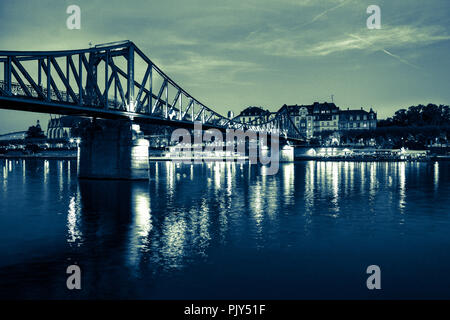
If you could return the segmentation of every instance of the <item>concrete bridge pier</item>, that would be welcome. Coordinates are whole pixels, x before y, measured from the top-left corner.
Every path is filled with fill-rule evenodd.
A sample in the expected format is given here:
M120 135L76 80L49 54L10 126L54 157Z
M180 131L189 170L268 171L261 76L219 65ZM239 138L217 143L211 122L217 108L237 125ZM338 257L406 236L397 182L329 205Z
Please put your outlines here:
M111 179L134 180L145 180L149 179L149 154L148 152L149 144L148 140L144 139L141 131L139 125L133 124L129 121L97 120L82 129L81 140L78 149L78 177L89 179Z

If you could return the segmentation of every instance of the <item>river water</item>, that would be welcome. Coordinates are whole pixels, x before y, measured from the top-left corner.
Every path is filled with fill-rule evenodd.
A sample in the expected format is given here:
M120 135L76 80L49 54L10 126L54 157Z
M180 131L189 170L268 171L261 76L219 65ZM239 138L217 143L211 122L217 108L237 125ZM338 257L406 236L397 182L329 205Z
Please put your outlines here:
M450 162L330 162L310 161L282 164L277 175L266 175L268 169L256 165L221 163L187 165L164 162L150 162L150 182L77 180L76 160L0 160L0 298L63 299L174 299L365 299L450 298ZM81 268L81 290L68 290L66 286L66 268L74 263ZM368 265L379 265L381 272L381 290L367 290Z

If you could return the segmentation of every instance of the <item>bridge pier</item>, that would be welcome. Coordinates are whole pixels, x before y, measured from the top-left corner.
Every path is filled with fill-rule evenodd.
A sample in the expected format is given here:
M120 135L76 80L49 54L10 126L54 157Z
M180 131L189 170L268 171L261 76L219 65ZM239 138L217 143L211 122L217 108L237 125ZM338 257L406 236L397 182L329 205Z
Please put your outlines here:
M144 139L139 126L127 121L98 120L82 129L81 140L78 149L78 177L90 179L111 179L134 180L145 180L149 179L149 155L148 150L149 144L148 140Z

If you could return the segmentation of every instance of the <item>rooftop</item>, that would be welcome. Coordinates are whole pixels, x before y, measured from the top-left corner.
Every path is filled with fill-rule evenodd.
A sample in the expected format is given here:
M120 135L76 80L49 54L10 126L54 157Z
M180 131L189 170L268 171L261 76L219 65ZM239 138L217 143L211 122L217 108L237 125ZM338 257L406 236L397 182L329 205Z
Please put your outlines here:
M241 112L238 116L260 116L270 114L271 112L260 107L253 106L249 106L242 111Z

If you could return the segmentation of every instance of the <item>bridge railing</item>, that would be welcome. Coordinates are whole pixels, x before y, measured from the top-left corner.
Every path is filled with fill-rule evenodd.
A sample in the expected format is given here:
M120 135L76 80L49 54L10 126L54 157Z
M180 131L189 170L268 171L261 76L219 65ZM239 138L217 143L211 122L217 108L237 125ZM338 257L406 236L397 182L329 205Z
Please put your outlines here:
M11 92L13 96L32 98L38 99L39 95L37 91L30 85L25 85L32 96L28 95L19 83L11 82ZM60 100L54 89L50 89L50 100L54 102L59 102L76 103L72 96L65 91L59 91L59 95L63 98ZM120 108L124 108L123 103L118 102L113 99L108 99L108 105L113 109ZM6 82L4 80L0 80L0 89L6 90L7 86ZM48 89L42 86L39 86L40 90L47 96ZM93 106L101 107L102 103L98 100L97 101L93 100ZM79 99L79 93L74 95Z

